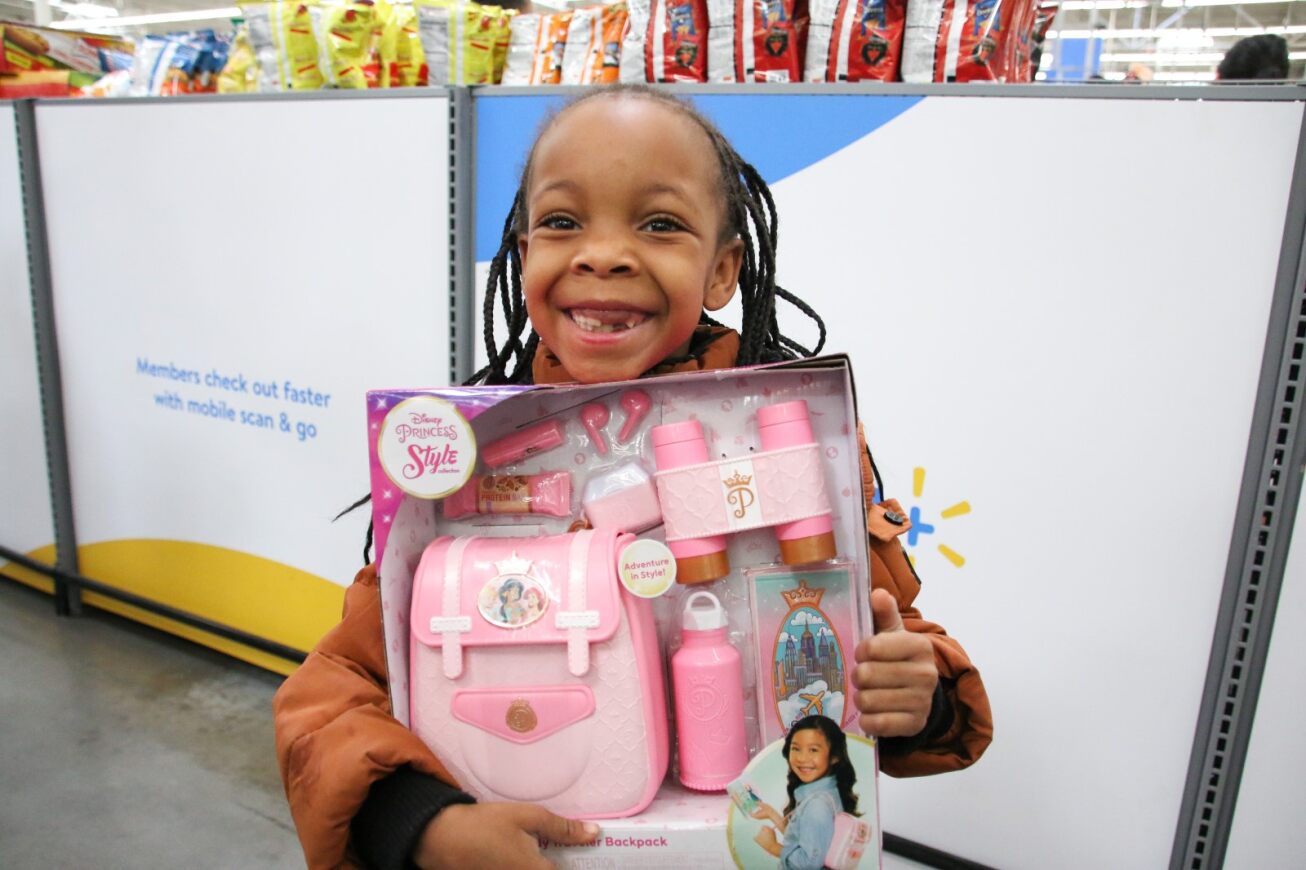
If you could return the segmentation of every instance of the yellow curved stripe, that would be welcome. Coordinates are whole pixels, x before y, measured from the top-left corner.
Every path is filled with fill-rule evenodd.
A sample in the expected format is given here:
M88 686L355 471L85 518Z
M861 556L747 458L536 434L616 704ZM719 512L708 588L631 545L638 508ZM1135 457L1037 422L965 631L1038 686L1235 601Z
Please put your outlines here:
M925 481L926 469L922 467L916 467L913 471L913 494L916 499L922 497Z
M54 585L52 580L47 576L30 570L13 562L0 562L0 575L32 587L49 594L53 593ZM24 554L29 558L53 566L56 561L56 546L52 543Z
M80 546L77 553L81 575L175 608L299 650L309 651L322 635L339 621L345 589L329 581L281 563L229 549L191 542L147 539L114 541ZM288 674L296 667L294 663L88 591L82 598L87 603L194 641L277 673Z

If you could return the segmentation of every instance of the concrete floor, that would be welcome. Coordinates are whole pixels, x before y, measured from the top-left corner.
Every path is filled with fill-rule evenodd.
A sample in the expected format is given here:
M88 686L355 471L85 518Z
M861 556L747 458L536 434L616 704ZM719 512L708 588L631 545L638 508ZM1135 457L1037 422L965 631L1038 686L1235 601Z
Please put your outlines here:
M0 578L0 775L0 868L292 868L304 867L275 764L270 702L282 678L168 635L92 609L79 619L56 619L50 597Z

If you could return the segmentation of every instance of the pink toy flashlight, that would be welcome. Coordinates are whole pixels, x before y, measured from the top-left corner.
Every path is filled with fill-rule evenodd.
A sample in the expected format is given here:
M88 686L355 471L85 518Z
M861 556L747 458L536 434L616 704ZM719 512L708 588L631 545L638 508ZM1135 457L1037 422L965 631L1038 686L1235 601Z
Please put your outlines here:
M706 583L728 575L730 571L726 536L717 535L669 542L668 546L677 561L677 582L684 584ZM707 462L709 456L701 425L695 419L681 422L659 425L650 431L656 466L661 470Z
M836 558L836 549L831 515L827 513L813 518L777 525L775 529L783 561L787 564L796 565ZM757 408L757 417L761 447L766 451L815 443L806 402L801 399Z

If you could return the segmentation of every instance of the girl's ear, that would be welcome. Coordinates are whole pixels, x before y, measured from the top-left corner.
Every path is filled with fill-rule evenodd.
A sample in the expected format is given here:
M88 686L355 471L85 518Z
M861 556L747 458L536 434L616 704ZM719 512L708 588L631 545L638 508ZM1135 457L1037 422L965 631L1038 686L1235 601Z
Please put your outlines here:
M743 240L734 239L721 246L717 254L708 288L704 300L704 308L710 311L721 310L732 298L737 288L743 255Z

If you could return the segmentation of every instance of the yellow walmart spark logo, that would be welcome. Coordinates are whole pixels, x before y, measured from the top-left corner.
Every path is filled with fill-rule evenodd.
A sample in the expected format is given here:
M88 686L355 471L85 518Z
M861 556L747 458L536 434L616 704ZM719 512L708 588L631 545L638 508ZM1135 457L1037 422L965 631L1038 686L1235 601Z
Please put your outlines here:
M925 523L919 505L913 505L909 511L910 528L906 534L906 543L909 548L916 548L919 544L923 545L921 537L936 534L936 524ZM944 521L967 515L972 511L968 501L962 500L942 510L940 516ZM937 551L957 568L963 567L966 561L963 555L940 541L937 545ZM918 500L923 497L927 470L923 467L916 467L913 472L913 497ZM910 558L915 565L915 555L908 554Z

